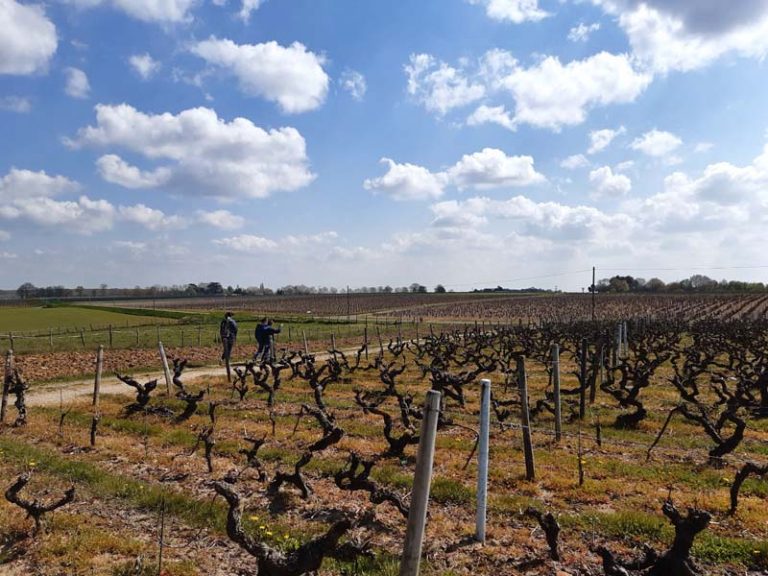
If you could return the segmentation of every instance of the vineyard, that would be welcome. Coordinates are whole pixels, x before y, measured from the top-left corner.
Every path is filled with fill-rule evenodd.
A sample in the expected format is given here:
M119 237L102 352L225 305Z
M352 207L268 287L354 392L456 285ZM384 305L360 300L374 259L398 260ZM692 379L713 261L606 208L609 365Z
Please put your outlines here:
M244 342L236 349L231 382L220 367L198 368L216 361L216 343L168 346L168 373L155 349L111 349L77 351L90 366L89 382L39 386L34 381L69 375L63 367L45 372L46 354L8 355L0 437L0 476L5 497L0 502L0 573L62 575L397 574L412 510L420 494L414 483L418 451L429 443L428 421L436 424L429 506L422 551L421 574L640 575L765 574L768 569L768 327L765 296L602 297L593 322L588 297L481 297L398 306L399 315L420 320L376 330L373 323L310 342L295 334L278 342L276 359L260 363L249 361L254 346ZM486 542L477 542L477 499L486 489L480 483L482 379L490 379ZM425 404L426 392L439 393L439 411Z

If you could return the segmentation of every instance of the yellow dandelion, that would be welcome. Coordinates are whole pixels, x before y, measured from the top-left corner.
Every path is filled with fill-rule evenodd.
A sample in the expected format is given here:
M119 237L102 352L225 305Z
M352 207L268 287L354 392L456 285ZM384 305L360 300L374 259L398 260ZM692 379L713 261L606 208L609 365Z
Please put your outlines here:
M252 515L248 518L252 521L257 521L259 520L259 516L255 515Z
M265 525L260 525L259 528L261 530L266 530L266 529Z
M33 460L32 460L27 464L31 467L35 467L37 464L37 462Z
M266 531L266 535L268 536L272 536L274 534L270 531Z
M284 534L284 539L286 539L286 540L290 538L289 534Z

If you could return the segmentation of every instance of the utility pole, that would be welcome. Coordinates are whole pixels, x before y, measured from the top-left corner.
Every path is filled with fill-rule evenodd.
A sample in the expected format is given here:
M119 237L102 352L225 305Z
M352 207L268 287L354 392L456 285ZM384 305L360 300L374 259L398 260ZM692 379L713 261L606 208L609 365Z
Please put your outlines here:
M596 317L595 301L596 291L595 277L596 269L593 265L592 270L592 284L591 288L592 294L591 302L592 310L592 321L595 321Z

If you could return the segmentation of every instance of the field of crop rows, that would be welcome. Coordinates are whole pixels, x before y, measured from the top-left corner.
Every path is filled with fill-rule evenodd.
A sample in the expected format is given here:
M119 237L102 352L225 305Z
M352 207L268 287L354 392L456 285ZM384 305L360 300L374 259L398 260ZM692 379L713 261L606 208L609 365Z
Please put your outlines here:
M25 373L8 378L10 396L0 440L0 476L21 489L21 506L4 499L0 504L0 572L13 574L303 574L320 567L321 574L396 574L403 545L426 390L437 390L442 396L422 568L423 574L554 574L689 574L695 565L706 574L761 574L768 570L768 483L768 323L744 320L654 320L646 315L626 322L626 332L618 334L614 321L467 326L416 335L340 343L326 353L307 354L301 346L286 347L274 361L263 364L239 363L232 383L218 370L197 373L177 357L172 383L149 384L143 374L104 383L97 407L90 396L64 400L55 387L25 390ZM480 378L493 382L487 539L483 546L474 540ZM23 506L41 495L49 501L64 497L60 508L43 514L37 533ZM560 375L562 425L559 437L555 432L556 374ZM530 426L522 426L521 382L527 385ZM523 434L531 432L533 462L524 462ZM555 521L560 531L549 546L543 530ZM559 347L559 364L553 363L553 344ZM121 374L129 367L109 364ZM64 492L74 485L71 503Z

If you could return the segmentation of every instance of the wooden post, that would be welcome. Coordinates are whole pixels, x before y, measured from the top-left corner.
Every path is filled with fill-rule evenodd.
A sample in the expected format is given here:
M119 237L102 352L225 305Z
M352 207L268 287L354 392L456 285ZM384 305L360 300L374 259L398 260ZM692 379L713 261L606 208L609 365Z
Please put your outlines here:
M9 331L8 336L10 343L10 350L13 351L14 351L14 340L13 333Z
M305 355L309 355L308 344L306 334L302 329L302 334L304 346L304 349Z
M85 348L84 329L81 329L80 332L80 336L82 347Z
M0 423L4 422L7 409L7 404L10 385L14 367L14 357L13 350L8 350L5 361L5 365L2 395L2 402L0 405Z
M49 344L50 350L52 353L54 349L53 342L53 332L52 328L49 328Z
M163 367L166 384L166 388L167 396L170 396L171 376L168 362L166 354L162 342L158 342L159 352Z
M579 486L582 486L584 482L584 462L582 449L581 436L581 424L579 424L577 442L578 464L578 482Z
M368 333L367 318L366 316L364 331L365 356L366 361L368 361Z
M518 383L521 405L521 420L526 472L526 480L531 481L535 480L535 467L533 450L531 436L528 400L527 381L525 366L525 357L522 356L517 358Z
M595 377L591 384L589 401L591 405L595 403L596 397L596 391L598 384L598 379L601 386L603 382L603 369L605 354L605 344L601 345L598 357L598 366L596 370Z
M555 438L557 442L560 442L562 438L562 425L561 402L560 370L559 355L559 344L553 344L551 348L552 360L552 368L554 392L555 426Z
M113 346L113 331L112 324L109 324L109 344L110 350Z
M98 411L100 402L99 398L103 367L103 363L104 349L103 345L99 345L97 356L96 369L92 405L95 411Z
M135 331L135 343L138 348L139 345L139 331L138 327Z
M481 379L481 388L480 425L478 443L478 466L476 527L475 540L485 544L486 536L486 519L489 452L490 406L490 399L491 383L489 379Z
M581 420L585 419L586 411L587 379L588 375L588 368L587 364L588 360L588 342L586 338L583 338L581 342L581 348L580 377L579 400L579 419Z
M441 396L439 391L429 390L427 394L420 434L420 440L418 448L415 472L404 546L401 560L399 576L418 576L419 567L426 520L434 456L434 451Z

